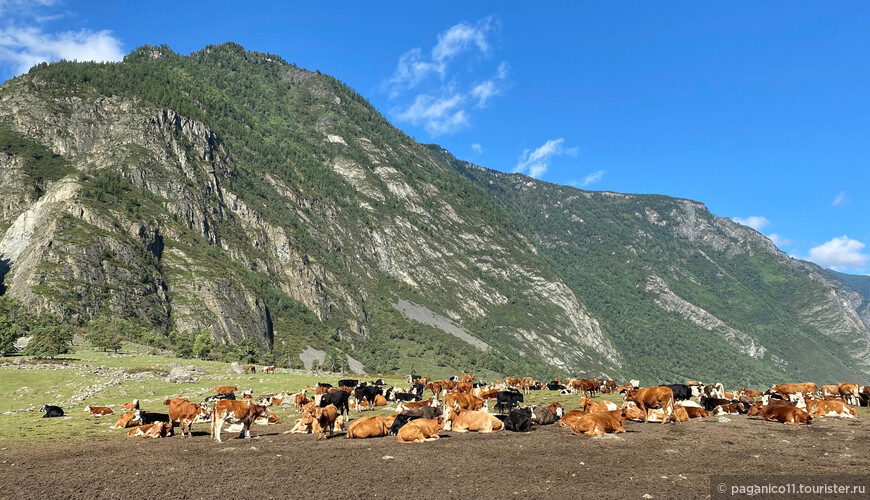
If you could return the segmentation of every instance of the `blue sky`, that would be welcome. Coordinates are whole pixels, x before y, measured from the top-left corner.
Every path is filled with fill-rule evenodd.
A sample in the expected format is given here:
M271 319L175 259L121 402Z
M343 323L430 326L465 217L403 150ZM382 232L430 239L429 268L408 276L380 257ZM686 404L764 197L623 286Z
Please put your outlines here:
M547 181L597 190L664 194L704 201L713 213L754 226L790 254L845 272L870 274L870 198L866 193L870 187L870 67L866 54L870 43L870 4L863 2L555 2L544 6L523 2L439 2L421 6L398 2L373 5L363 2L330 2L322 7L275 2L84 2L56 0L0 0L0 80L9 79L39 61L60 59L116 60L142 44L166 44L184 55L210 44L234 41L251 50L275 53L301 66L336 76L363 94L397 126L421 142L437 142L461 158L501 171L519 171Z

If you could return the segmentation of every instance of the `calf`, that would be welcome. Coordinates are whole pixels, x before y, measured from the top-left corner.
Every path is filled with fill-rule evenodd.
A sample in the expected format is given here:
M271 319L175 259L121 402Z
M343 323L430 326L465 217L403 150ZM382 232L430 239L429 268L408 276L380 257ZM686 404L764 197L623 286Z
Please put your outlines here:
M731 403L729 404L719 405L714 408L713 413L714 416L731 415L735 415L747 412L746 411L742 403Z
M61 407L57 406L49 405L43 405L39 411L45 413L42 418L50 418L61 417L65 415Z
M104 406L94 406L90 405L85 408L86 412L93 416L97 416L110 415L114 413L112 409L108 407Z
M314 430L319 430L318 435L318 439L327 439L326 433L328 432L329 436L332 437L334 433L334 426L338 416L338 410L336 406L332 404L330 404L323 407L318 407L314 408L314 418L317 424Z

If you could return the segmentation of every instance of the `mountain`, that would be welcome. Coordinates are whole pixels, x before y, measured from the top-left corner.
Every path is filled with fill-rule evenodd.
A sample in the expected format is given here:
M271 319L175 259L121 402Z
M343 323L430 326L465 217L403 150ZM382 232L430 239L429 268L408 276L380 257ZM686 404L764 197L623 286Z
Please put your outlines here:
M352 370L417 372L441 376L462 370L493 376L500 374L641 376L648 383L696 378L750 384L808 378L863 380L868 376L870 326L865 299L850 285L809 263L789 259L757 232L711 214L700 203L667 197L588 192L488 170L459 161L439 147L419 144L388 123L364 98L336 79L227 42L184 56L163 47L144 46L114 64L60 62L40 65L0 86L0 291L34 311L51 313L74 325L109 315L143 323L168 340L206 333L216 343L254 348L276 362L292 366L333 361Z

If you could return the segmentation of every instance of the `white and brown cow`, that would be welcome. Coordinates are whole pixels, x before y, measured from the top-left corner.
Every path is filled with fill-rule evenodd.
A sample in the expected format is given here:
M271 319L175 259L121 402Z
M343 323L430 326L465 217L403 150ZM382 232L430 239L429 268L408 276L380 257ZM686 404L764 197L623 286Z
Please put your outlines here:
M235 424L242 424L243 427L239 437L250 438L250 427L253 422L266 411L266 406L258 405L252 401L222 400L216 402L212 408L211 417L211 436L218 442L222 442L220 435L224 424L226 423Z

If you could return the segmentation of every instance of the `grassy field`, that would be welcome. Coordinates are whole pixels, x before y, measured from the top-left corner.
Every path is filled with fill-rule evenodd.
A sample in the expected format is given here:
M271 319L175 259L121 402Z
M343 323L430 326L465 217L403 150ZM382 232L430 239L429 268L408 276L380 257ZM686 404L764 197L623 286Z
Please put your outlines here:
M142 409L164 413L163 399L184 395L195 402L213 394L215 385L235 385L241 390L252 389L255 395L280 392L298 392L306 386L321 381L335 384L339 378L359 378L363 381L381 377L389 384L405 385L402 376L319 374L287 371L274 374L229 374L229 364L223 363L161 356L153 354L149 349L129 344L118 354L102 353L79 346L75 355L52 361L38 361L25 358L0 358L0 443L31 443L92 438L98 436L108 439L123 439L124 431L109 429L119 414L102 417L91 416L83 409L88 405L119 407L122 403L139 398ZM578 408L578 396L544 390L534 391L525 397L525 404L547 404L559 400L567 410ZM163 379L176 366L197 368L205 371L195 383L171 383ZM63 407L66 414L63 418L43 419L39 409L44 403ZM282 420L281 426L291 424L297 415L293 408L274 408L275 412ZM389 414L394 412L395 404L377 409L376 413ZM621 404L622 397L616 394L601 397ZM870 411L861 407L860 416L868 419ZM201 430L207 430L206 424L198 424ZM363 412L364 417L376 412ZM352 412L353 419L360 414Z

